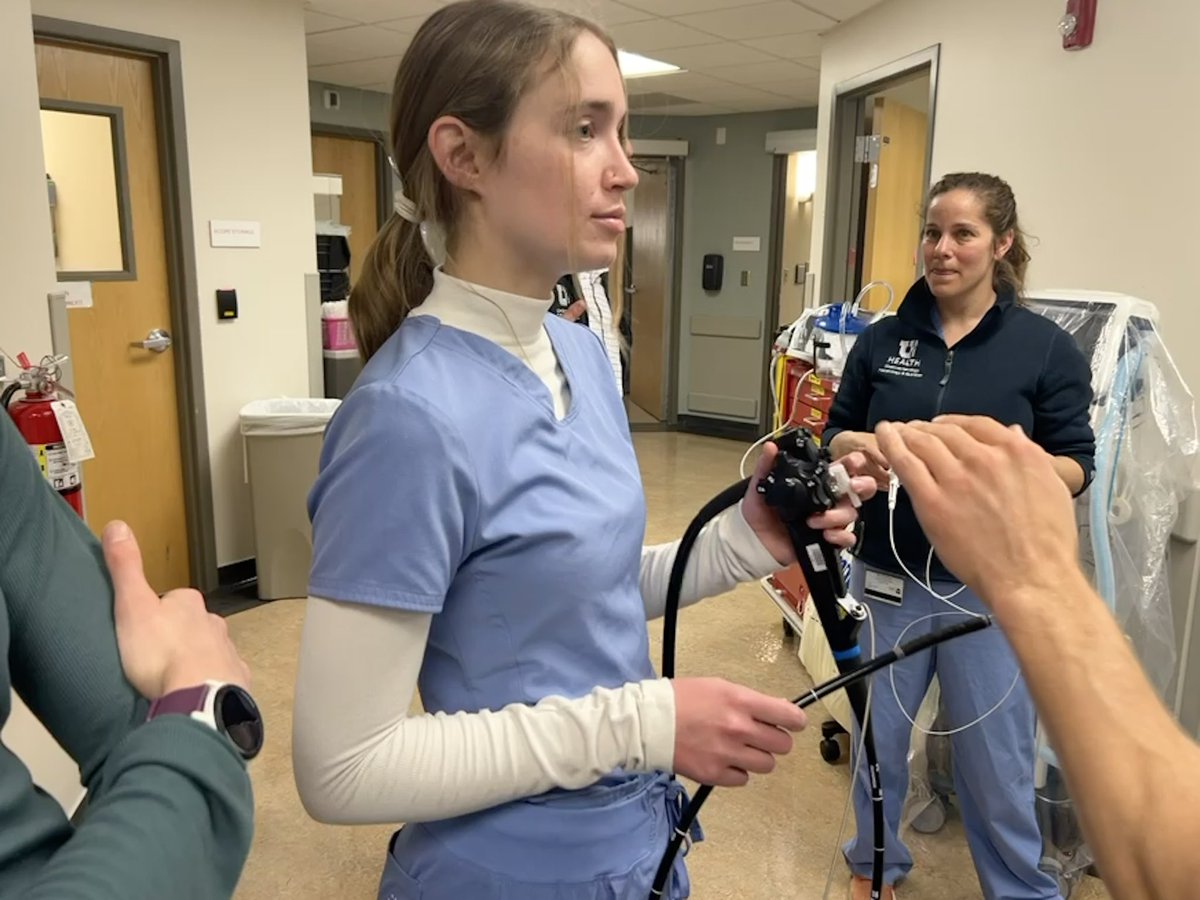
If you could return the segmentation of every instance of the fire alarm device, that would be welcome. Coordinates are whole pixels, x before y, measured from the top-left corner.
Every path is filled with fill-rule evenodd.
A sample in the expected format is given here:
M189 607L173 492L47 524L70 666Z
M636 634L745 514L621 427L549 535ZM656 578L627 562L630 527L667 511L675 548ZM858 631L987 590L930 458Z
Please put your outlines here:
M1096 12L1097 0L1067 0L1066 11L1059 24L1059 29L1062 35L1063 48L1067 50L1077 50L1090 46L1093 40Z

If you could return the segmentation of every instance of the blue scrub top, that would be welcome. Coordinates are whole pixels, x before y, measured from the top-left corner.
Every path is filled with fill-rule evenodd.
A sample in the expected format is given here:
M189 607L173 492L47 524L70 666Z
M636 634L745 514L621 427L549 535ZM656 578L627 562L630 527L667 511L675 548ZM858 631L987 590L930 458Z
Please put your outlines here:
M435 614L418 687L427 712L493 710L515 702L532 704L551 694L569 698L653 676L638 573L646 519L643 490L624 411L599 341L589 330L550 316L545 323L572 392L566 418L557 421L549 390L523 362L490 341L423 316L406 321L371 360L329 424L318 478L308 501L315 535L311 595Z
M330 423L309 508L313 526L314 560L309 589L314 596L434 614L418 685L427 712L496 710L513 703L533 704L550 695L578 698L593 690L654 677L638 574L646 522L644 495L626 417L602 344L590 330L548 315L545 325L571 389L570 409L557 420L549 390L525 363L490 341L423 316L407 320L370 361ZM617 770L584 791L556 791L453 819L404 828L391 855L381 896L410 896L396 889L425 873L428 879L412 896L464 896L485 889L495 896L499 878L508 879L512 896L570 898L644 892L681 806L680 790L661 773L634 775ZM687 896L686 870L679 863L669 896Z

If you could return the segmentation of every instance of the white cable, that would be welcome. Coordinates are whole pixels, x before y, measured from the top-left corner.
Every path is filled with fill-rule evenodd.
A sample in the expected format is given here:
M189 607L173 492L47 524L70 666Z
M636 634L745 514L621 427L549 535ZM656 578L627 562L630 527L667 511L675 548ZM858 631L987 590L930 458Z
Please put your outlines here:
M825 886L821 900L828 900L834 872L841 849L841 845L863 756L866 726L870 720L874 675L868 677L866 712L860 731L859 741L854 757L855 762L851 772L850 786L845 803ZM872 613L868 604L862 603L863 607L866 611L870 637L870 659L876 655L876 631Z
M952 598L956 596L964 590L966 585L962 585L950 595L942 595L933 589L929 573L933 554L933 549L931 545L926 569L928 577L923 581L911 572L900 555L896 545L894 515L899 486L899 482L893 472L889 482L888 504L889 536L890 545L894 556L904 572L911 580L924 589L932 596L940 600L957 611L969 616L981 617L981 614L970 611L952 602Z
M1015 689L1020 679L1020 672L1019 667L1009 688L1002 698L989 710L971 722L960 727L945 731L936 731L928 730L918 725L905 708L900 700L895 682L894 665L888 667L889 679L894 698L899 709L904 717L915 729L928 736L951 736L967 730L981 723L988 717L997 711L1008 699ZM898 637L894 647L899 647L903 642L904 635L914 626L932 618L955 615L950 612L940 612L930 614L913 621L903 629ZM977 615L972 612L967 615Z
M789 430L789 426L785 424L761 437L751 444L743 456L739 465L740 478L747 478L746 465L751 455L755 450L769 441L780 436Z

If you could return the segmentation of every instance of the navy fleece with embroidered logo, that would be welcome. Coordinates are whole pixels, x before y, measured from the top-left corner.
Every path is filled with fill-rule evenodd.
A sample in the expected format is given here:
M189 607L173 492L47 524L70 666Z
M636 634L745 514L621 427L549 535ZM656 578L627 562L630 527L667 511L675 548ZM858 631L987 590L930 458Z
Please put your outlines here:
M910 289L897 315L884 317L866 329L851 349L823 437L827 445L839 431L873 431L880 421L930 420L938 415L952 413L990 416L1005 425L1017 424L1051 455L1072 458L1084 469L1085 489L1093 474L1094 437L1088 417L1092 396L1090 365L1072 337L1052 321L1018 304L1013 293L1002 294L976 327L950 349L943 340L934 298L923 277ZM863 540L856 554L869 566L900 574L901 570L890 546L886 493L869 500L863 512ZM905 493L901 490L895 513L896 546L908 569L923 576L929 547ZM953 578L935 557L931 571L934 580Z

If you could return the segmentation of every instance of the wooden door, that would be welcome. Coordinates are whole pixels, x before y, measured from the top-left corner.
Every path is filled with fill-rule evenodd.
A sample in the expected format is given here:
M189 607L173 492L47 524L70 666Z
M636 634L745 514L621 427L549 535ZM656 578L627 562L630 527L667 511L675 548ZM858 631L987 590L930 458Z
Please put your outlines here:
M926 187L925 180L928 119L927 115L892 98L881 97L875 100L872 133L883 137L879 159L869 177L867 198L862 285L876 280L887 281L896 292L896 306L916 279L918 270L917 256L922 232L922 209ZM887 301L886 290L873 290L864 301L864 309L880 309Z
M158 328L175 335L170 310L159 145L152 66L147 59L111 52L37 42L36 51L39 91L43 100L62 101L120 109L125 151L124 170L118 177L127 185L127 210L135 267L133 274L92 281L93 307L69 309L68 315L77 402L97 456L82 466L87 523L97 534L109 520L119 518L129 523L140 541L149 583L160 591L191 583L174 352L169 348L161 352L130 346ZM91 227L115 227L106 220Z
M315 133L312 138L313 173L341 175L343 192L340 198L340 223L351 227L349 241L351 252L351 284L356 282L368 248L377 232L379 223L378 184L382 174L378 170L378 145L371 140Z
M627 294L630 304L631 324L630 379L629 400L658 420L665 419L667 346L669 314L667 267L671 261L669 195L669 171L666 163L637 161L640 179L635 192L632 227L632 284Z

